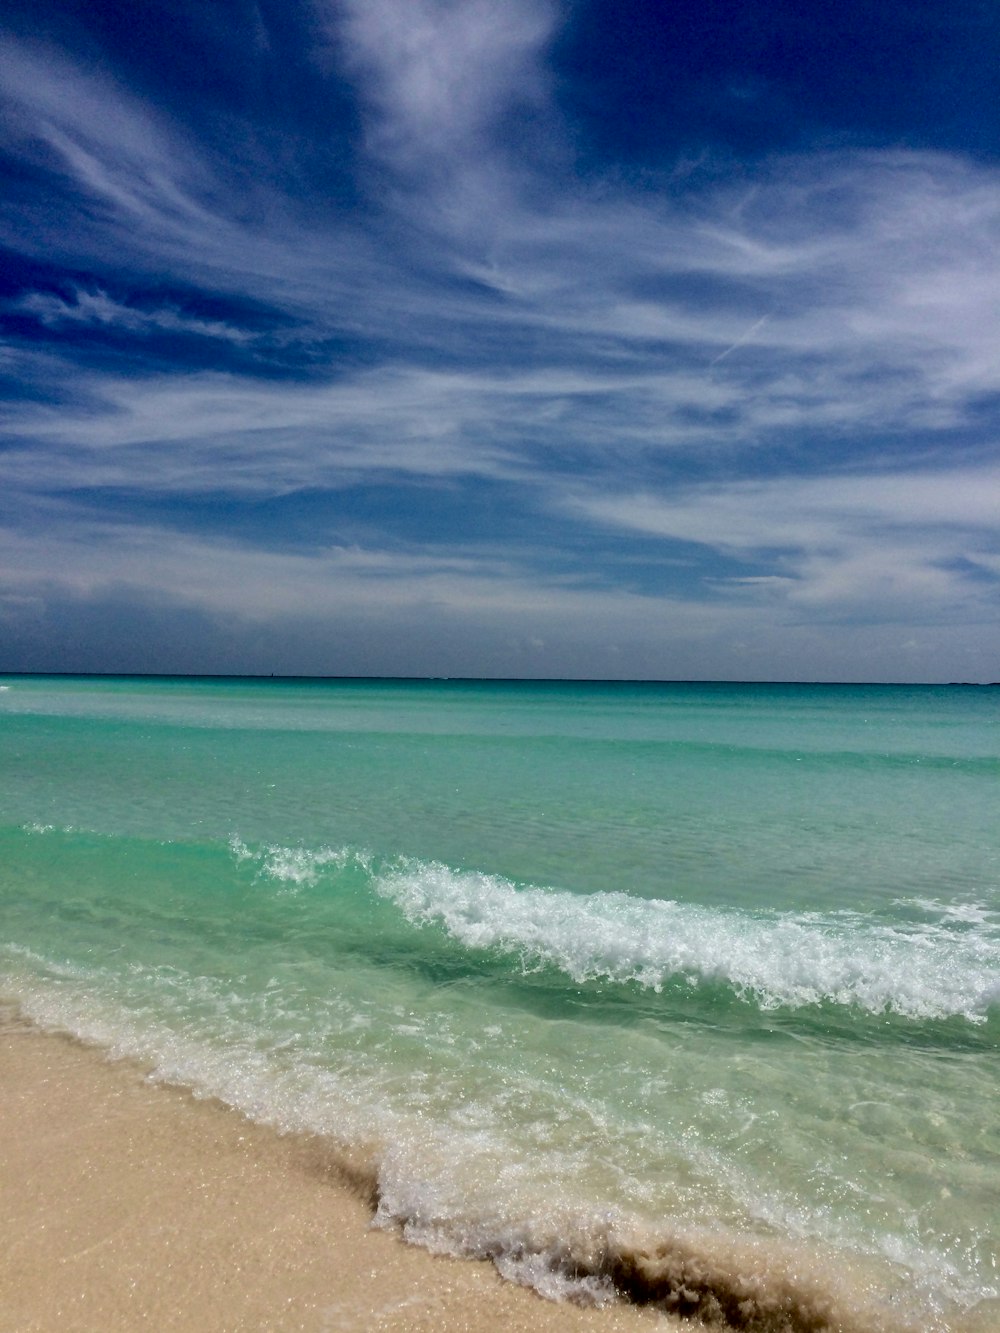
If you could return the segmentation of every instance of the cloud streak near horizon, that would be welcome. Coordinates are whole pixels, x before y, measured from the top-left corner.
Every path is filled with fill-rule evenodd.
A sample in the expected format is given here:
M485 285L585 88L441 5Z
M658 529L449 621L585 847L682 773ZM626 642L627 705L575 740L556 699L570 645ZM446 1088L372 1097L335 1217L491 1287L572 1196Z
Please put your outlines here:
M702 47L674 51L628 24L631 7L515 0L367 0L274 6L237 1L220 7L151 5L140 17L120 5L13 7L0 54L5 190L0 209L3 420L0 521L0 668L808 679L995 679L1000 676L1000 161L982 149L981 103L963 124L917 117L902 131L887 112L894 72L861 127L830 69L823 121L800 87L800 67L775 65L782 5L741 70L706 28ZM691 84L690 108L660 144L636 141L635 115L658 121L642 59L660 58L664 99ZM947 39L967 42L987 78L990 50L960 5ZM617 13L619 46L602 52L597 39ZM931 28L907 36L927 67Z

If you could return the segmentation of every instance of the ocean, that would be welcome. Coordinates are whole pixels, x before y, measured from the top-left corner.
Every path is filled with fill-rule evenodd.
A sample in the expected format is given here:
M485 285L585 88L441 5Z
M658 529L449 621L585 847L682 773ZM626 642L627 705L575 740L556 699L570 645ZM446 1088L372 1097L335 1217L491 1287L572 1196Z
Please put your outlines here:
M603 1303L619 1293L745 1328L977 1330L1000 1329L1000 690L984 687L51 677L0 679L0 1000L46 1030L66 1031L283 1130L316 1133L371 1172L379 1200L375 1221L432 1250L490 1257L502 1274L554 1298Z

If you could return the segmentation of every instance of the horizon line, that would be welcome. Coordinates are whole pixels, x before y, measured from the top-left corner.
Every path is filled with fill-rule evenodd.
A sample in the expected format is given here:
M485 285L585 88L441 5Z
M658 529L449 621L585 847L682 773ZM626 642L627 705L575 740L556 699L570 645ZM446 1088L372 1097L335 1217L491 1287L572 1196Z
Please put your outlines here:
M204 672L82 671L32 671L0 669L0 677L75 679L216 680L326 682L357 681L477 684L538 684L645 685L763 685L786 686L867 686L917 688L1000 688L1000 680L988 681L953 680L940 681L868 680L863 681L829 680L678 678L462 676L458 675L333 674Z

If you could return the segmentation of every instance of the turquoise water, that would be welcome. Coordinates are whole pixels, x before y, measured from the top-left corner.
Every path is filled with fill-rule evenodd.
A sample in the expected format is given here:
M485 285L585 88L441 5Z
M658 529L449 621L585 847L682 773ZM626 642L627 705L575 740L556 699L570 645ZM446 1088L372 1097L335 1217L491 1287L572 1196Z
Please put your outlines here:
M603 1302L617 1286L703 1312L739 1293L748 1325L804 1328L816 1308L840 1328L998 1329L1000 1312L1000 691L991 688L43 678L4 677L0 691L0 994L44 1027L68 1030L287 1130L310 1129L369 1156L379 1187L379 1221L436 1250L490 1255L503 1273L550 1295Z

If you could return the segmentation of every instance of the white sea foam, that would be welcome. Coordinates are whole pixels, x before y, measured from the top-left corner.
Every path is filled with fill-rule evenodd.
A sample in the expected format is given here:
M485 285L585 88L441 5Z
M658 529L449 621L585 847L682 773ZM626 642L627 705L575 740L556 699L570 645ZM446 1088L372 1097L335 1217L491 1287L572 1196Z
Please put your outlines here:
M410 861L376 879L376 891L393 901L415 926L437 924L469 950L499 950L518 955L526 969L553 964L578 983L595 980L638 984L658 990L671 981L722 983L764 1008L799 1007L828 1003L925 1019L959 1016L979 1024L1000 1000L1000 930L984 924L982 930L957 932L940 923L889 924L858 913L755 914L670 901L641 899L617 892L582 895L534 887L521 888L499 876L453 870L441 864Z
M466 949L514 953L527 971L553 965L578 984L594 980L636 984L658 991L669 983L722 984L764 1009L797 1008L825 1003L918 1019L962 1018L980 1024L1000 1001L1000 917L979 904L949 904L923 898L898 903L937 918L914 923L880 921L869 914L847 911L831 913L754 913L608 892L583 895L515 883L497 875L452 869L440 863L401 858L380 871L369 854L346 848L305 848L268 844L253 849L234 835L229 846L238 860L253 862L260 876L295 888L315 885L324 872L354 865L370 875L376 892L393 902L414 926L439 925Z
M342 868L349 863L368 864L364 854L345 848L325 848L315 849L268 844L253 849L234 834L229 839L230 850L239 863L250 862L256 865L259 876L291 885L297 888L316 884L325 870Z
M1000 913L991 910L987 905L977 902L942 902L936 899L921 897L896 899L894 905L918 910L930 916L936 916L943 922L959 923L964 925L1000 927Z
M619 1207L589 1207L575 1192L576 1172L572 1153L560 1164L551 1153L534 1158L532 1137L511 1138L504 1117L494 1110L476 1120L398 1103L373 1069L334 1069L317 1062L309 1040L289 1043L263 1026L264 997L239 999L229 984L168 967L129 970L126 978L107 968L69 964L9 943L0 947L0 960L14 965L6 984L26 1015L44 1028L61 1029L152 1066L154 1077L220 1098L255 1120L289 1131L319 1132L371 1174L378 1197L377 1223L432 1251L492 1259L501 1274L552 1298L599 1305L611 1300L617 1287L674 1309L678 1297L695 1312L712 1313L717 1302L735 1302L762 1315L746 1325L756 1329L813 1329L829 1325L810 1321L814 1309L844 1312L828 1326L872 1332L883 1327L866 1303L889 1277L870 1238L839 1237L836 1251L824 1259L815 1238L829 1239L830 1221L816 1213L799 1227L779 1226L778 1231L801 1239L778 1242L773 1236L741 1237L723 1227L702 1232L684 1225L678 1217L653 1228ZM933 1261L932 1281L964 1305L993 1293L980 1287L968 1294L969 1281L929 1248L900 1235L894 1265L919 1273ZM953 1326L927 1306L919 1325L893 1318L887 1327L944 1330ZM342 1030L350 1008L318 1017L317 1050L331 1024ZM876 1286L866 1287L869 1268Z

